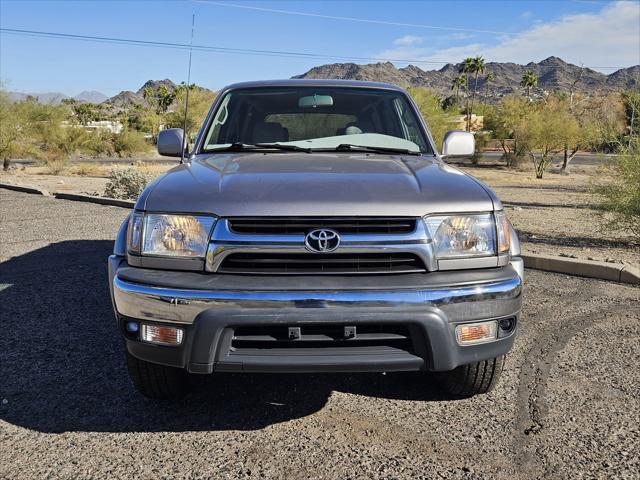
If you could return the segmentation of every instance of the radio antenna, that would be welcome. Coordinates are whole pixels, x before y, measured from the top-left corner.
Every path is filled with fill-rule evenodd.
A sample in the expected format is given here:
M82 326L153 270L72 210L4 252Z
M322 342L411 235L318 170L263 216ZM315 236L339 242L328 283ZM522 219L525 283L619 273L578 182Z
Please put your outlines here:
M189 94L190 86L190 79L192 59L192 52L194 31L195 21L195 14L192 14L192 21L190 42L189 51L188 71L186 88L185 103L185 110L183 128L183 135L181 153L181 157L180 164L184 163L185 151L187 139L188 138L187 131L188 107Z

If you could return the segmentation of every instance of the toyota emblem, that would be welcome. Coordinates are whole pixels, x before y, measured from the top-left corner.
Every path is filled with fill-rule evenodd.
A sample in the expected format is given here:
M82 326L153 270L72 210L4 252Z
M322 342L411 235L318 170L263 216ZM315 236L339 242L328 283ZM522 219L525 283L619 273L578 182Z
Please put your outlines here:
M305 238L305 245L308 250L317 253L327 253L335 251L338 247L340 243L340 236L336 231L329 229L317 229L308 233Z

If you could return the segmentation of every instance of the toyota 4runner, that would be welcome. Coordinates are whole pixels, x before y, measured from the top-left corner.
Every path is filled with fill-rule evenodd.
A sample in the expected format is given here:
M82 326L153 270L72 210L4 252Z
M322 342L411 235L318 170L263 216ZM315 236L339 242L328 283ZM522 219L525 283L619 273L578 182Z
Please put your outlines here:
M430 371L450 395L467 396L490 391L500 375L505 355L512 347L521 307L523 266L517 238L496 195L481 182L444 162L443 158L473 154L474 141L471 133L452 131L445 136L440 154L415 104L405 91L393 85L352 81L292 80L235 84L219 92L189 153L181 129L163 130L157 139L160 154L186 159L151 183L141 194L132 212L119 231L109 263L110 289L118 324L126 343L128 369L135 386L145 395L158 398L174 397L187 391L189 375L219 372L363 372Z

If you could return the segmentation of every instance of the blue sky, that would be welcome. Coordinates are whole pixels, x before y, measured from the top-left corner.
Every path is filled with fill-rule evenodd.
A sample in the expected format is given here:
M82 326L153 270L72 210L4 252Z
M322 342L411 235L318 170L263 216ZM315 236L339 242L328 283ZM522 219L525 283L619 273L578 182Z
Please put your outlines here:
M552 55L609 73L615 68L640 64L640 2L568 1L344 1L235 1L222 5L216 1L22 1L0 0L0 27L9 28L179 43L189 43L191 15L196 14L195 44L236 48L304 52L330 56L372 58L355 63L368 63L379 59L410 60L425 69L441 68L441 64L416 62L457 62L466 56L481 54L488 60L522 63L541 60ZM25 36L2 33L0 37L0 77L7 89L32 92L57 91L73 96L83 90L97 90L111 96L122 90L137 90L146 79L169 78L177 82L186 80L187 51ZM216 89L236 81L287 77L304 72L315 65L346 60L193 52L192 82Z

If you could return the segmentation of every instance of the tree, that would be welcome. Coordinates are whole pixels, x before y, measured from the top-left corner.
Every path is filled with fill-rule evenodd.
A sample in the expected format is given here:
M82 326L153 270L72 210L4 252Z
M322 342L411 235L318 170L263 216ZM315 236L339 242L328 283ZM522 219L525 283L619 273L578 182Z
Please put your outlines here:
M562 151L567 144L574 144L579 134L579 126L577 121L567 110L562 101L555 97L546 102L538 102L528 110L526 118L526 129L521 133L529 156L533 163L537 180L541 179L556 154Z
M419 109L423 117L427 123L436 144L440 146L446 132L450 130L452 121L455 121L453 113L442 108L442 102L439 96L433 91L423 87L410 87L408 90Z
M78 103L74 102L71 106L73 112L79 123L84 126L88 125L89 122L97 120L101 117L101 110L99 105L91 103Z
M520 162L526 155L527 149L526 139L527 141L527 119L528 111L532 108L531 104L520 96L511 95L501 99L497 106L485 117L484 128L492 132L493 137L499 141L503 152L503 157L508 167Z
M145 87L143 91L143 98L155 109L157 114L165 114L175 98L177 88L170 92L166 86L161 84L155 90L150 87Z
M523 75L520 85L526 89L527 97L530 101L531 99L530 94L531 88L535 87L538 83L538 78L536 74L531 70L527 70Z
M599 95L581 97L577 95L563 101L568 102L567 110L577 123L578 127L577 134L572 138L572 142L565 145L563 152L563 162L561 170L566 173L571 162L579 150L590 149L588 150L609 149L611 145L617 144L625 130L624 105L621 96L617 94L603 96Z
M469 119L469 131L470 129L471 117L473 109L475 102L475 98L477 94L477 90L478 78L479 74L484 73L486 66L485 62L482 56L477 56L471 59L471 68L470 72L474 74L474 87L472 95L470 112L468 113Z
M19 141L23 124L23 119L15 103L12 103L6 91L0 90L0 157L3 161L3 169L8 171L11 158L17 155L20 150L20 145Z
M640 78L636 78L636 87L632 90L623 93L622 96L625 108L625 112L627 119L628 129L627 134L629 135L628 146L631 147L631 140L640 134Z
M464 77L465 99L466 123L466 130L470 132L470 120L469 97L468 93L469 79L469 75L473 70L473 58L469 57L464 59L459 68L459 73Z
M492 72L488 72L485 81L485 88L484 105L485 109L486 107L488 98L489 90L489 85L495 78L493 73Z
M459 106L459 96L460 88L463 88L465 85L465 76L463 75L458 75L453 79L451 87L452 90L455 90L455 100L456 106L460 107Z
M207 90L194 85L189 87L189 101L185 135L189 139L191 134L195 133L203 121L215 97L216 93ZM167 113L165 118L167 127L184 128L185 104L186 88L178 88L174 102L173 111Z

